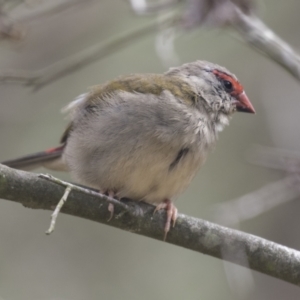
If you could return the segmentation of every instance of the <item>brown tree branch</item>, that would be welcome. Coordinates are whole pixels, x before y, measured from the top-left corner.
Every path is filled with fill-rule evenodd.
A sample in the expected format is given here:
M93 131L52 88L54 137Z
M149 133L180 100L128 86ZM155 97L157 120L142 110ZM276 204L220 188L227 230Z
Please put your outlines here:
M300 252L249 234L227 228L202 220L180 214L175 227L168 233L167 242L176 245L235 263L288 282L300 286ZM106 196L95 196L77 191L71 191L68 199L62 208L62 212L115 227L162 241L165 218L165 212L159 212L153 216L154 206L141 202L126 201L126 203L114 204L114 216L110 222L107 221L110 215L108 208L109 203ZM0 165L0 198L20 203L26 207L51 210L55 207L58 201L64 193L64 187L43 179L36 174L16 170Z

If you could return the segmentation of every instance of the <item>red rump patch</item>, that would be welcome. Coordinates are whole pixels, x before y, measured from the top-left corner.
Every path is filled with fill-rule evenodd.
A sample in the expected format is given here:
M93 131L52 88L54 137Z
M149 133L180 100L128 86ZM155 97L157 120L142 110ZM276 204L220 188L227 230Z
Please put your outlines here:
M231 82L232 86L233 86L233 90L230 94L234 96L237 96L241 94L244 90L243 86L239 83L240 82L231 76L221 71L215 69L215 70L211 71L215 74L215 76L223 80L227 80L227 81Z
M60 152L64 147L64 145L61 146L52 148L45 150L45 153L49 153Z

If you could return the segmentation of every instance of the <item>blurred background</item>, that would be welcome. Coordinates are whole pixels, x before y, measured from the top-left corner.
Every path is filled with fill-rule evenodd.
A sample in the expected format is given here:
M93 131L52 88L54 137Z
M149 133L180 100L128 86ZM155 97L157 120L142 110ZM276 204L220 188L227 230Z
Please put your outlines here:
M177 29L160 24L174 12L185 15L193 1L182 1L175 7L167 5L171 1L77 0L39 0L27 1L11 0L0 2L0 31L0 73L10 70L10 74L20 74L25 78L48 73L58 69L75 55L85 55L107 45L111 45L89 64L62 77L54 76L54 80L40 87L2 81L0 85L0 161L56 146L67 123L60 111L67 103L93 85L104 82L122 74L141 72L163 72L172 66L200 59L211 61L225 66L237 75L257 111L257 115L236 114L230 125L221 135L216 148L189 188L176 202L179 212L240 229L295 249L300 249L299 197L286 198L284 190L272 209L260 209L261 202L273 200L272 195L263 198L259 192L256 198L258 208L253 215L233 221L227 203L249 193L249 209L254 209L250 194L260 189L268 194L268 185L284 178L286 172L248 163L254 145L262 145L290 151L296 158L300 145L300 120L299 82L281 67L243 42L243 37L231 28L212 24ZM55 232L49 237L44 234L49 224L51 211L29 210L19 204L1 200L0 208L0 299L31 300L134 299L223 299L299 299L299 288L270 277L198 253L82 219L60 214ZM300 1L265 0L257 2L257 13L269 27L296 49L300 49L299 20ZM166 2L162 10L154 9L147 13L142 10L146 4L159 5ZM139 33L135 38L128 34L152 26L157 23L158 28ZM52 173L60 178L70 180L67 174ZM124 35L124 42L117 44Z

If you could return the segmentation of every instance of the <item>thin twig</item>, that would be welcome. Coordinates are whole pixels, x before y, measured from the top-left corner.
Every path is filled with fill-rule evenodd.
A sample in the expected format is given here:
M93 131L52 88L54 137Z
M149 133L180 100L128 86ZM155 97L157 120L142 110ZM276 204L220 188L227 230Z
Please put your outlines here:
M51 221L49 229L46 232L47 235L49 235L54 231L57 218L60 211L67 199L72 189L71 186L68 186L65 191L62 197L58 203L54 211L51 216Z

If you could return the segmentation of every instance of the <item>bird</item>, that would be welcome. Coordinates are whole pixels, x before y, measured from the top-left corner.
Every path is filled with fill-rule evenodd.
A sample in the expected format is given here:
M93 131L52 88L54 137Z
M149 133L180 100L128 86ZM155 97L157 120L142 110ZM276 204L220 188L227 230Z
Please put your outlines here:
M106 83L94 86L86 93L82 94L65 107L64 111L68 114L69 124L62 136L59 146L19 158L2 162L7 166L19 169L30 170L41 166L50 169L70 172L71 176L76 182L105 193L118 199L127 198L138 201L142 201L155 205L155 211L166 209L166 220L164 228L164 240L176 221L177 209L173 202L188 186L205 161L208 155L214 148L219 134L228 123L234 112L256 113L238 78L226 68L210 62L198 60L172 68L162 74L136 74L124 75Z

